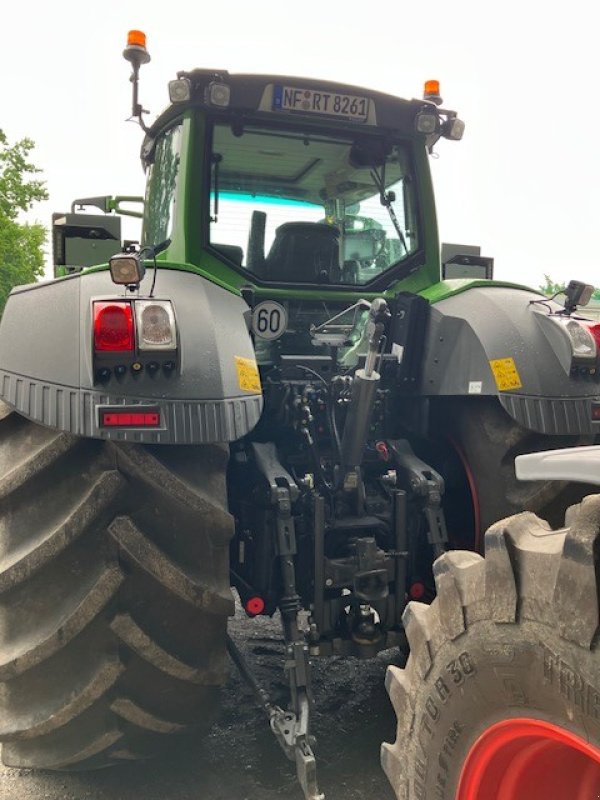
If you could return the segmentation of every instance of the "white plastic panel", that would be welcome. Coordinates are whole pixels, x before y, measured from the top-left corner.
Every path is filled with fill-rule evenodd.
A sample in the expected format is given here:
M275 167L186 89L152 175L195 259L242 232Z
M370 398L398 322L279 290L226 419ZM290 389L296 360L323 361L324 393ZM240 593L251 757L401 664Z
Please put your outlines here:
M520 480L564 480L588 483L600 485L600 446L588 446L586 447L577 447L538 452L519 456L515 460L516 477Z

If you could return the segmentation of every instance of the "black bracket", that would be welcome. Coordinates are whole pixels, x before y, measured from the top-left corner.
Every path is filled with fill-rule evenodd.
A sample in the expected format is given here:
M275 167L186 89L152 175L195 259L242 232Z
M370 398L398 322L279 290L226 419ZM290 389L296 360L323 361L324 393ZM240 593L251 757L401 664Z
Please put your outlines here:
M400 476L407 485L410 493L420 499L421 507L427 523L428 540L432 547L435 559L447 550L448 536L444 513L442 507L442 499L445 488L443 477L429 465L416 456L406 440L396 440L386 442L392 452Z

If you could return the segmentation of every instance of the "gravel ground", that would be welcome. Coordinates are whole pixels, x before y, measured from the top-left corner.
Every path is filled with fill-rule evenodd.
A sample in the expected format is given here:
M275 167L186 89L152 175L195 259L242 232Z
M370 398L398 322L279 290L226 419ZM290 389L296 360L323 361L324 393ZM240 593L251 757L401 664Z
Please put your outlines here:
M92 773L52 773L0 768L0 800L281 800L302 800L303 796L295 781L294 765L286 759L268 728L262 711L254 705L252 697L232 665L230 682L224 691L224 706L221 718L207 739L182 743L161 759L130 764ZM333 658L315 662L314 689L317 706L313 729L318 739L317 759L320 787L328 800L393 800L393 795L379 764L380 741L395 739L395 720L384 687L386 664L398 662L396 652L387 651L371 661ZM238 615L230 626L235 639L255 668L259 682L269 688L276 702L284 705L285 689L282 668L282 644L277 620L250 620Z

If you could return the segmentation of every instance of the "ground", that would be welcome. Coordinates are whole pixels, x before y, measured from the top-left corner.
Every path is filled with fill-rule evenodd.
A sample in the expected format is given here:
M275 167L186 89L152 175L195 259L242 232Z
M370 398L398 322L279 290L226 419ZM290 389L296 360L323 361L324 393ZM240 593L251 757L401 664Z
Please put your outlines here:
M222 717L210 736L202 742L189 742L159 759L91 773L31 772L0 767L0 800L180 800L302 800L303 796L295 780L294 765L286 759L268 728L265 718L232 665L230 682L224 693L224 707ZM386 664L399 662L395 651L387 651L371 661L335 658L317 661L315 665L315 694L318 706L314 727L318 740L319 779L327 800L393 800L393 795L379 764L379 747L382 740L393 741L395 737L395 720L384 686ZM283 703L282 645L278 620L248 620L239 611L231 626L232 634L246 656L254 665L261 684L269 686L277 702Z

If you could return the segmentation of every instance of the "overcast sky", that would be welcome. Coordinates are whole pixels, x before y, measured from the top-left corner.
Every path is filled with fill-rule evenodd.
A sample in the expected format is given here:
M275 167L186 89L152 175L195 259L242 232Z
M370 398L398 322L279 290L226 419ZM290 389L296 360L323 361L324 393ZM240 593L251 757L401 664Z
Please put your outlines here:
M439 78L446 107L456 109L467 126L463 142L441 142L433 166L441 239L447 241L481 245L483 254L495 257L496 276L537 286L547 273L556 281L578 278L600 286L600 256L597 252L600 164L597 153L599 52L596 16L591 0L554 4L509 0L499 3L469 0L370 0L275 2L271 0L160 3L155 0L10 2L3 7L3 34L0 49L1 125L11 141L28 135L36 141L35 160L43 169L50 195L49 202L38 206L32 216L49 226L51 211L67 211L74 197L107 194L143 194L144 180L138 157L141 133L136 125L124 122L130 110L129 66L121 56L129 28L145 30L152 61L141 70L141 98L153 117L168 103L167 83L178 70L199 67L316 77L367 86L406 97L420 97L424 79Z

